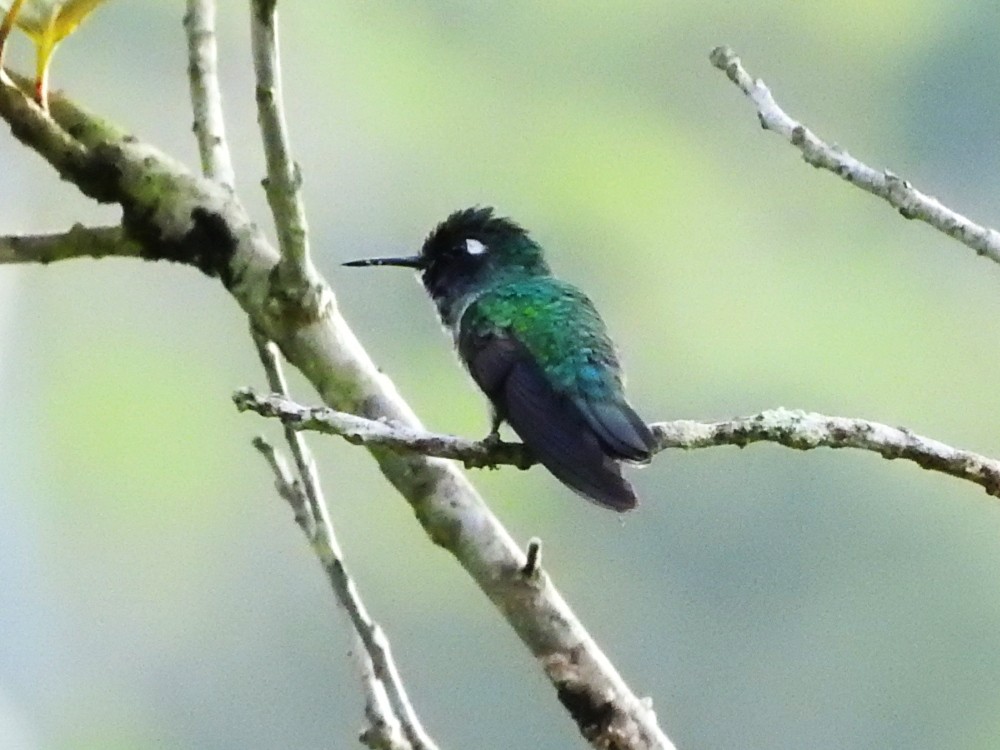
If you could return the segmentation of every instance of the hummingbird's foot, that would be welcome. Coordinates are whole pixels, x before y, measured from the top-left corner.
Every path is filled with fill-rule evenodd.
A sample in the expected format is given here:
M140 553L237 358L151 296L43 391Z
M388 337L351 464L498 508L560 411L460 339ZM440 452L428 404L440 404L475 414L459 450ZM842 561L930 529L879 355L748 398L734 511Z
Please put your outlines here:
M494 449L502 443L498 427L494 427L481 441L488 451Z
M541 570L541 563L542 543L540 538L536 537L532 537L527 544L526 553L526 562L522 567L520 572L526 578L533 579L537 577Z
M499 447L502 443L499 432L499 429L495 427L488 435L481 440L481 444L485 450L487 457L491 455L495 449ZM499 466L488 458L484 465L491 469L497 469Z

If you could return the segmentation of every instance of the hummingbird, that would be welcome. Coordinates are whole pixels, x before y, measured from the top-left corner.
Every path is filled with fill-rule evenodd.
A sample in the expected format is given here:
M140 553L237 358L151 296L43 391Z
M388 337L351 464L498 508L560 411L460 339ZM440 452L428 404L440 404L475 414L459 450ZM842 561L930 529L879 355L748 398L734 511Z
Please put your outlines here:
M500 425L506 421L538 461L566 486L597 504L621 512L636 506L636 492L622 475L620 462L647 463L651 458L656 439L626 399L622 366L604 323L590 299L576 287L553 276L540 245L523 228L510 219L496 215L491 207L474 207L452 213L427 236L418 255L410 257L370 258L346 262L346 266L400 266L417 270L446 330L451 334L463 365L492 404L492 427L487 440L499 440Z

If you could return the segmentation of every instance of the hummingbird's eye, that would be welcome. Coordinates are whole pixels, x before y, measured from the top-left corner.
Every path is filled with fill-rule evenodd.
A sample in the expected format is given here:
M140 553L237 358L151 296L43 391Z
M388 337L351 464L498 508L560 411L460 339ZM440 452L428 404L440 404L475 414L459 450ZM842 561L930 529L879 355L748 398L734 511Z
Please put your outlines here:
M484 254L487 250L485 244L474 238L465 239L465 250L468 255L475 256Z

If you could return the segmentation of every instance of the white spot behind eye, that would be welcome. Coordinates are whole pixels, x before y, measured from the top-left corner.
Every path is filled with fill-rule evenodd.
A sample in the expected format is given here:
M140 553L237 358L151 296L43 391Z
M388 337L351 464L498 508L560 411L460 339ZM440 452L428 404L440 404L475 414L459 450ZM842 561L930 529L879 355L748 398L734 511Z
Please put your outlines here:
M470 238L465 240L466 248L466 252L470 255L476 256L484 253L487 251L487 247L483 243L478 240L473 238Z

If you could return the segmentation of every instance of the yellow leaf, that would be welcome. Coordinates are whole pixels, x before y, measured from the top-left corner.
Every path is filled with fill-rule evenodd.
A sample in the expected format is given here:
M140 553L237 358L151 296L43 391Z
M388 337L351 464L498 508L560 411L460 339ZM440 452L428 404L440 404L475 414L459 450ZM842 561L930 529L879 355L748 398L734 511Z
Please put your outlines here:
M105 0L0 0L0 10L6 14L0 28L0 67L3 59L3 48L11 29L15 25L32 39L37 47L35 93L36 99L43 108L47 108L48 84L48 69L56 46L67 36L73 32L86 16Z

